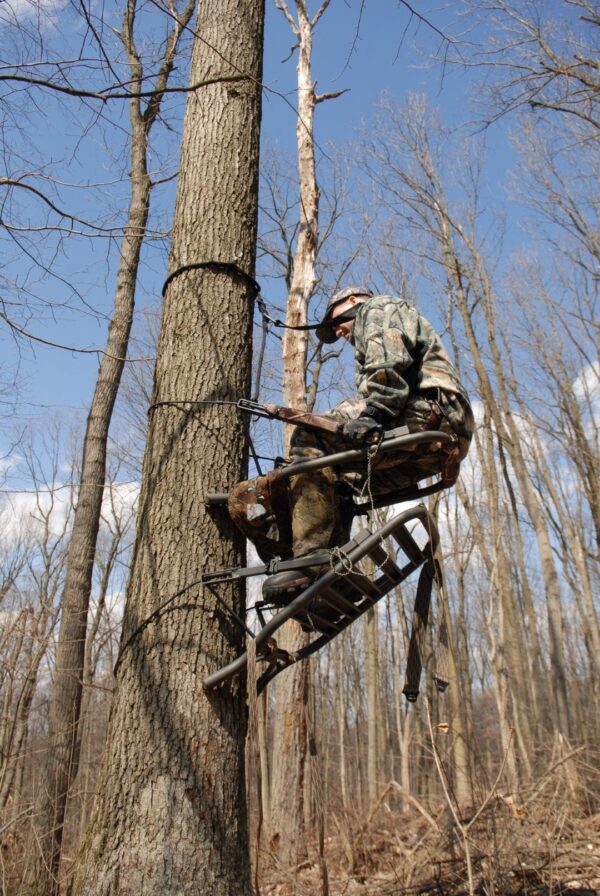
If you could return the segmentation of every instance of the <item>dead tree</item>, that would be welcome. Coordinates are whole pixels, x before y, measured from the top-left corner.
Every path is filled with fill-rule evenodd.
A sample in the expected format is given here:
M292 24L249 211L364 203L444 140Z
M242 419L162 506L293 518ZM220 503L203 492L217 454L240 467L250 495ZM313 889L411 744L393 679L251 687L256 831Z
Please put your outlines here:
M295 18L284 0L277 0L276 4L289 23L297 43L298 57L297 63L298 109L296 129L298 165L299 203L298 234L296 244L289 254L291 265L285 324L291 327L306 324L309 304L317 281L316 269L319 235L319 191L315 167L314 115L317 104L328 97L317 95L311 72L313 30L329 4L329 0L321 3L314 16L310 16L305 0L295 2ZM278 760L273 766L271 810L269 824L272 848L276 850L280 862L287 867L296 866L305 850L304 835L304 783L308 740L306 710L309 682L309 665L302 663L290 670L278 686L274 728L274 750ZM308 339L306 331L286 329L283 338L283 401L286 406L305 408L307 396L306 379ZM280 642L284 648L293 651L307 642L297 623L290 623ZM289 448L290 430L285 441Z

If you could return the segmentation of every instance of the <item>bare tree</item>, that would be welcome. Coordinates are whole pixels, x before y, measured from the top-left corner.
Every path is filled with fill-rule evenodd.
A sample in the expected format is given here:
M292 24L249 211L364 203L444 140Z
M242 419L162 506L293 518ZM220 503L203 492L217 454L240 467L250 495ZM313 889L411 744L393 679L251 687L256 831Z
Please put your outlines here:
M493 68L492 79L487 83L499 115L520 107L576 119L597 130L600 126L599 104L600 96L600 75L597 59L597 40L600 23L597 6L592 0L564 0L550 8L545 4L529 0L475 0L471 4L472 11L482 14L482 21L485 25L486 43L478 47L478 53L471 64Z
M87 620L96 542L100 520L105 475L108 431L126 357L133 315L138 265L147 225L152 182L148 169L149 136L159 115L162 101L177 54L178 43L190 20L195 0L188 0L181 10L171 10L172 23L151 89L147 90L146 75L136 43L135 22L138 10L136 0L129 0L125 8L120 36L129 62L131 77L129 108L131 132L131 192L129 210L121 246L114 307L85 432L78 496L68 554L66 583L61 600L61 617L56 670L49 719L49 742L43 781L36 810L36 820L40 853L36 874L36 887L40 894L57 893L62 830L69 786L77 771L77 735L81 702ZM149 95L142 99L141 91Z
M299 210L294 236L290 238L284 225L280 230L287 250L279 257L285 268L288 291L285 332L282 345L283 401L287 406L305 408L307 403L307 372L308 338L306 331L290 329L307 324L308 307L317 283L316 261L319 244L319 189L316 176L314 123L315 107L329 96L317 94L311 73L313 31L329 5L329 0L320 4L314 14L310 14L305 0L296 0L294 16L285 0L277 0L276 4L288 21L297 44L297 120L296 124ZM271 793L271 812L269 821L271 844L285 868L296 866L305 849L304 836L304 780L309 732L307 732L308 664L304 663L290 670L278 686L274 726L274 749L278 760L273 766L273 777ZM284 636L283 648L294 651L307 641L298 624L292 623ZM284 441L288 449L291 431Z
M59 425L48 425L43 433L28 434L20 440L18 475L27 477L29 486L26 490L10 489L2 497L3 534L1 551L9 578L2 590L2 622L0 634L2 720L0 727L0 810L4 825L21 814L29 818L34 810L32 804L39 779L36 756L44 737L32 738L32 718L35 714L34 701L39 692L47 693L51 686L54 647L53 638L59 607L58 596L64 583L66 555L72 515L73 483L61 477L62 456ZM28 863L30 857L25 850L7 856L11 871Z
M481 443L484 448L484 468L488 481L488 514L496 535L488 562L506 605L504 616L507 631L506 644L513 672L512 683L522 739L522 756L526 763L531 741L531 721L528 714L530 679L521 667L523 658L515 648L522 636L510 580L510 560L502 536L501 490L503 482L510 493L512 475L516 478L520 495L534 526L545 584L552 651L551 662L558 726L567 734L570 729L562 650L562 616L559 580L546 524L538 497L532 490L510 406L505 365L498 345L496 301L489 263L478 237L477 205L479 164L466 161L463 166L464 187L471 190L472 206L456 207L450 202L440 174L441 144L435 136L439 125L426 113L421 101L414 99L406 117L386 108L385 138L372 145L373 177L381 190L383 198L420 242L420 250L430 258L434 276L440 275L452 305L458 311L477 379L477 388L484 401L486 412ZM496 468L496 448L510 458L510 473L505 463ZM491 359L491 371L482 348L484 343Z

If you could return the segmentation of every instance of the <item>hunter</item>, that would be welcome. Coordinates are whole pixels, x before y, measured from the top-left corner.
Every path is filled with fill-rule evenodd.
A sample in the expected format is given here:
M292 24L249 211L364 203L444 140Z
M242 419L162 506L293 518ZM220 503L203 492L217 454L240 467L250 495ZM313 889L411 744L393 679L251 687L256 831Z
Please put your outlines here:
M368 472L364 469L341 473L331 467L291 477L286 484L277 483L275 473L239 484L230 496L229 507L233 520L254 543L262 559L305 557L342 545L349 540L352 517L352 493L390 494L426 477L440 474L445 485L455 483L460 463L467 453L474 427L473 415L466 392L435 330L416 308L400 297L374 294L362 286L350 286L334 294L316 331L321 342L332 343L342 337L355 347L357 397L342 401L325 415L340 422L338 434L323 433L295 427L291 440L292 462L346 450L377 439L385 431L405 424L411 433L436 429L453 435L453 444L430 443L373 459ZM305 570L280 572L265 579L263 594L266 599L290 599L314 579ZM248 498L256 495L261 499L249 509Z

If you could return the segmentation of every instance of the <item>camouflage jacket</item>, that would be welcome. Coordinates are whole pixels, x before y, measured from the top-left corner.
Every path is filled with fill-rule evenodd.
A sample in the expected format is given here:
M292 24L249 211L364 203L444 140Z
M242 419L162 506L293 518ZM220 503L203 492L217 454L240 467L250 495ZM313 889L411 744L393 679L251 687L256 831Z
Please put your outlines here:
M432 326L415 308L399 297L378 295L359 305L352 332L357 367L356 383L360 396L367 400L367 404L396 418L402 411L408 397L438 387L450 397L457 395L468 402L468 397L438 336Z

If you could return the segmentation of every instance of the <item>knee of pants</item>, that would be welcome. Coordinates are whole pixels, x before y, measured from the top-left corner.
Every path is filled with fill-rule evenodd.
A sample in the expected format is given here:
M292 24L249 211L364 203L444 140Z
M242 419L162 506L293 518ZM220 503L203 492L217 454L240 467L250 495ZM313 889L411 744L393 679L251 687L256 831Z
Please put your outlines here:
M253 528L253 520L266 515L261 501L259 485L264 482L264 477L257 477L252 479L238 483L231 491L228 498L228 510L231 518L242 531L246 533Z
M326 453L325 446L322 442L317 433L304 429L300 427L296 427L292 434L290 445L290 449L292 457L299 460L315 457L319 457Z

